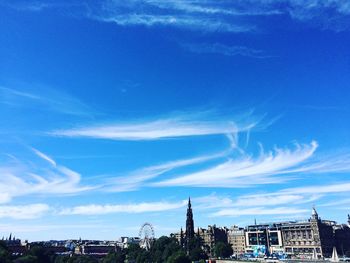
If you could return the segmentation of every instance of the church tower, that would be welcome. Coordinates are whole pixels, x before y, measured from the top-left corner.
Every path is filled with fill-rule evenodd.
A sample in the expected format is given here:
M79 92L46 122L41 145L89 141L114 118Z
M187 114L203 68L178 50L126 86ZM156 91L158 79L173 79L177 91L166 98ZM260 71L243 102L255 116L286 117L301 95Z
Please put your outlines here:
M187 212L186 227L186 240L187 242L193 238L194 236L194 227L193 214L191 206L191 201L189 197Z

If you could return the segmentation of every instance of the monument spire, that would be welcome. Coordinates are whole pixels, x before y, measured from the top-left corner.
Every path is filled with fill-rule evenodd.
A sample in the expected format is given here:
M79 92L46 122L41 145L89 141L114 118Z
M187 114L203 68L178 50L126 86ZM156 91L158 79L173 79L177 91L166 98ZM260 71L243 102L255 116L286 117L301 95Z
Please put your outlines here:
M194 237L194 227L193 214L191 206L191 200L189 197L188 204L187 212L186 225L186 240L187 242Z

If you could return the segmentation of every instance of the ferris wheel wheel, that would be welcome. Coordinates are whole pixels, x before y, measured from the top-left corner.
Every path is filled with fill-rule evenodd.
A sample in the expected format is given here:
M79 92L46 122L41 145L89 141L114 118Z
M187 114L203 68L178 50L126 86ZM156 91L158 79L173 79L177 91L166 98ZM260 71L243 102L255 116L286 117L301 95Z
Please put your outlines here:
M154 240L155 236L154 230L153 226L149 223L145 222L141 227L139 232L140 242L140 247L144 248L147 250L149 250L151 245L151 242Z

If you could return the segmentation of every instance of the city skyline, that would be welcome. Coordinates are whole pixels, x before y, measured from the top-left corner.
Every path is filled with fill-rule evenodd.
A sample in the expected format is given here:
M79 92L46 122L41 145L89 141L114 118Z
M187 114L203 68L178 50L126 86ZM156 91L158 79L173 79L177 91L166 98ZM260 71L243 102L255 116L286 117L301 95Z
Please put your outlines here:
M344 224L350 211L350 140L349 136L350 66L350 5L343 1L313 1L281 0L277 1L251 0L237 3L204 1L159 1L137 0L126 2L116 0L86 1L16 1L0 2L0 232L31 240L82 238L87 239L114 239L122 235L133 236L144 222L151 222L155 227L157 236L169 234L185 227L185 215L188 197L193 201L195 228L215 224L220 226L249 225L255 219L259 222L287 221L308 218L312 207L316 207L321 216Z

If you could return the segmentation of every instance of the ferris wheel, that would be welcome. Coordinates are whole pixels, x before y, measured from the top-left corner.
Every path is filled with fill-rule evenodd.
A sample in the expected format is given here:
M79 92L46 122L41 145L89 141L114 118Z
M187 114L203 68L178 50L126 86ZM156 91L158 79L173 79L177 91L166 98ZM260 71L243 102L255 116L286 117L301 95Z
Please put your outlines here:
M155 236L154 230L153 226L149 223L145 222L141 227L139 232L140 242L140 247L144 248L147 250L149 250L151 245L151 242L154 240Z

